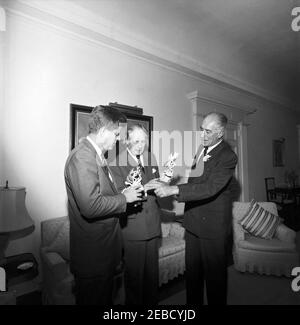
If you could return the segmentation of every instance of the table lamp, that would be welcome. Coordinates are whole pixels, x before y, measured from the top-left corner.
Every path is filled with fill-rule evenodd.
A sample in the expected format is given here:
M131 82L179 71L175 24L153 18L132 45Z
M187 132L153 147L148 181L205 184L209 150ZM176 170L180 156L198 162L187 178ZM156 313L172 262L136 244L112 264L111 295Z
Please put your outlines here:
M31 233L34 229L34 224L26 208L25 201L26 192L24 187L9 187L6 180L6 187L0 187L0 265L5 263L5 258L4 253L8 243L8 240L15 239L26 236Z

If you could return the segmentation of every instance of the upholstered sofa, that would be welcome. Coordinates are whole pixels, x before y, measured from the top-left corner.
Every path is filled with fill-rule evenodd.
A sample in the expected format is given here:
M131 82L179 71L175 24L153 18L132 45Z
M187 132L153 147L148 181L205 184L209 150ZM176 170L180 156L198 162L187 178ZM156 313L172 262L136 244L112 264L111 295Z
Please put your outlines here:
M234 202L233 209L233 227L234 241L233 252L234 266L238 271L256 273L268 275L285 276L290 277L292 269L296 266L299 266L299 255L296 249L296 232L287 227L282 222L277 228L273 239L265 239L253 236L243 230L240 221L243 218L250 206L250 202ZM265 209L278 216L275 203L269 202L260 202L259 204Z
M69 221L68 217L59 217L46 220L41 223L41 246L40 253L43 278L42 283L42 288L43 304L71 305L75 303L74 291L74 279L69 268ZM159 250L159 285L166 283L180 274L183 274L185 270L185 252L184 229L179 222L162 222L162 233L161 244ZM118 304L122 304L124 300L124 292L122 292L122 272L118 272L115 277L115 282L114 303Z

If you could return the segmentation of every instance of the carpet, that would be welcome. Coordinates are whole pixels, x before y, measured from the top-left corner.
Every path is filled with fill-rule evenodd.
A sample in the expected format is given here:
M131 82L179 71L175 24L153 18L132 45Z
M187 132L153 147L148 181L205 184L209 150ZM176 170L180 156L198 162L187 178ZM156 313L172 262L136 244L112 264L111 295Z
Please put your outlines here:
M228 267L228 299L227 301L228 305L300 305L300 292L294 292L291 288L291 284L292 278L281 277L252 274L247 272L243 273L235 270L233 265ZM160 301L160 305L185 305L186 303L185 288L167 298ZM299 253L300 251L300 232L297 232L297 247ZM206 296L204 299L206 305Z

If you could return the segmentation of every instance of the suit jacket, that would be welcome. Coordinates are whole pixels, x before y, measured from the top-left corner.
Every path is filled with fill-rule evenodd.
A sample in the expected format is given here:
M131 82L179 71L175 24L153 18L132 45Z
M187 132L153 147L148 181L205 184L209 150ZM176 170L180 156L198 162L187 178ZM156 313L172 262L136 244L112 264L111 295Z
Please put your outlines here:
M178 201L182 202L186 202L184 218L184 225L187 230L201 238L218 238L228 234L231 228L232 206L232 193L234 190L233 174L237 163L237 156L226 142L223 141L207 154L211 156L204 164L204 171L202 175L198 177L189 177L188 183L179 185L179 190Z
M121 216L120 221L123 237L128 240L147 240L161 235L160 215L160 211L155 194L153 193L148 193L147 200L142 202L137 208L132 204L128 206L126 213ZM116 180L119 192L125 188L125 181L127 176L132 168L138 166L138 164L127 151L127 166L120 166L110 167ZM159 177L159 171L154 156L151 154L151 160L148 161L148 156L144 154L143 156L144 160L144 172L142 172L142 184L145 184L152 179Z
M118 194L116 187L111 181L94 148L88 140L85 139L73 149L68 158L65 167L65 180L68 198L68 210L70 221L70 263L71 271L78 276L94 276L104 274L111 271L113 273L121 258L122 243L118 215L126 210L126 197L122 194Z

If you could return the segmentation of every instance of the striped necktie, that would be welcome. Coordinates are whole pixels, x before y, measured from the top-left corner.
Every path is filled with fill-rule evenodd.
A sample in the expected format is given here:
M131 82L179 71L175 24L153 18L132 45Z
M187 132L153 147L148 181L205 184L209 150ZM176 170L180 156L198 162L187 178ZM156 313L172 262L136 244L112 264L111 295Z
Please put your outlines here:
M138 161L138 165L141 169L143 172L144 174L145 172L145 170L141 162L140 155L136 155L137 161Z

